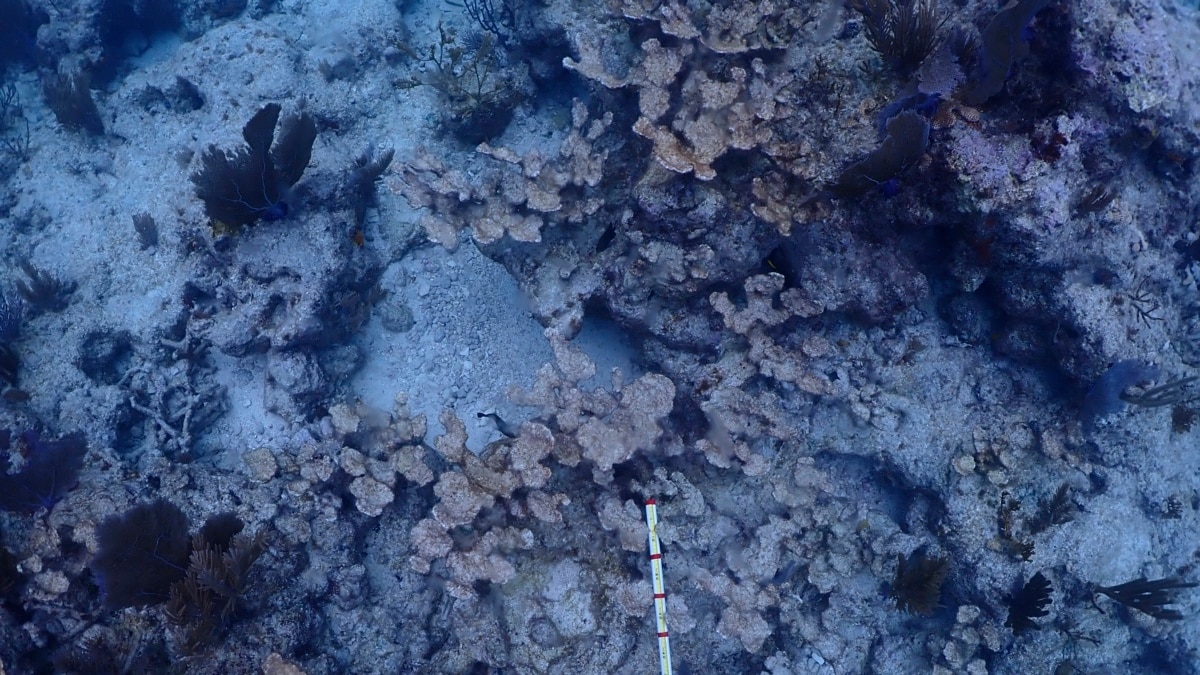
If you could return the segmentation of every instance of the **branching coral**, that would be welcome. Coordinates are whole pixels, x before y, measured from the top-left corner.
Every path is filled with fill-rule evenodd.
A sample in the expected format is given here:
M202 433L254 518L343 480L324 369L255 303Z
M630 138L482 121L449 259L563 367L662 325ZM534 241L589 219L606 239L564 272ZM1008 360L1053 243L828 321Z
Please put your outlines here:
M144 419L148 427L148 435L154 439L156 447L164 454L180 461L190 461L197 434L226 411L225 389L212 378L212 367L204 358L208 343L206 339L193 331L189 322L185 335L174 346L180 348L174 351L176 358L168 360L169 368L157 367L165 364L142 360L123 374L117 384L128 391L128 407Z
M410 535L416 550L409 562L418 573L429 573L434 560L445 559L449 577L447 581L449 592L459 598L475 597L473 584L480 579L502 584L510 580L516 572L504 556L505 552L532 547L534 542L530 530L514 527L488 530L466 540L456 540L449 535L452 528L470 527L480 513L502 501L515 518L532 517L545 522L561 521L557 508L571 501L563 494L547 494L541 490L551 473L540 461L550 452L549 430L539 425L525 424L516 439L492 445L479 457L466 448L466 427L452 412L447 410L439 417L447 432L436 440L436 449L454 468L441 474L434 486L434 493L439 500L430 516L417 523ZM523 489L523 498L513 496L518 487Z
M772 586L760 589L757 583L746 581L739 582L725 575L716 576L702 569L695 573L694 580L700 588L723 599L726 604L717 627L718 631L725 636L739 640L747 651L753 653L758 651L773 631L772 626L763 618L762 613L779 603L780 599Z
M572 106L572 126L559 145L556 155L549 157L536 150L521 155L509 149L482 144L476 149L479 154L500 161L487 163L478 176L451 169L429 153L423 153L401 167L397 179L389 181L389 188L403 196L413 207L427 209L420 222L431 239L451 250L458 246L458 232L469 228L477 242L484 244L496 242L506 235L516 241L536 242L541 240L541 229L547 224L580 222L603 206L602 198L586 195L586 189L597 187L602 176L607 153L594 146L611 121L611 113L590 121L585 105L577 101ZM565 200L562 193L571 189L585 193Z
M776 142L770 123L792 116L794 112L786 103L785 90L794 84L794 76L773 70L760 58L729 68L726 77L718 79L701 70L684 69L698 47L688 41L671 48L652 38L642 43L642 62L626 77L618 78L608 73L602 64L599 46L584 39L579 43L580 60L564 59L565 66L610 88L638 87L640 115L632 129L654 143L654 157L663 167L678 173L693 173L702 180L711 180L717 175L711 164L732 149L764 148L769 154L788 154L784 146ZM671 109L675 96L684 101L664 127L662 119Z
M611 392L600 389L585 391L579 384L595 375L595 366L587 356L556 336L551 336L551 343L556 355L557 366L546 365L539 370L536 382L529 391L512 390L509 395L516 403L540 407L544 417L552 421L558 431L556 455L560 461L569 464L581 457L593 462L593 479L603 485L612 481L612 466L630 458L637 450L650 450L662 432L661 423L672 410L675 388L670 379L658 374L646 374L627 384L615 374Z
M796 426L786 420L776 392L766 391L756 396L747 392L745 387L753 377L760 375L791 384L805 392L816 395L832 395L836 390L827 378L806 366L804 361L824 356L833 348L826 339L815 335L802 341L800 350L784 347L772 334L772 330L794 317L812 317L822 311L798 289L784 289L784 277L778 274L751 276L744 284L746 303L744 308L737 308L727 293L717 292L710 295L709 301L738 341L746 341L747 349L729 348L718 362L706 368L710 373L703 379L722 382L722 386L711 391L701 405L708 418L710 432L697 445L714 465L728 467L736 457L748 475L758 475L766 471L768 466L764 458L749 447L747 440L765 437L787 440L795 435Z

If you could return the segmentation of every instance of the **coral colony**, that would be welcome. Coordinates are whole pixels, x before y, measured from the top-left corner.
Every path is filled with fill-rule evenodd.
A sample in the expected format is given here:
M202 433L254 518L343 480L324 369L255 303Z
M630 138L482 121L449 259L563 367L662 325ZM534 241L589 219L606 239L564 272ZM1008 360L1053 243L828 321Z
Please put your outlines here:
M317 2L254 0L0 0L0 413L0 674L101 673L438 674L1197 673L1200 433L1199 14L1194 1L986 0L502 0Z

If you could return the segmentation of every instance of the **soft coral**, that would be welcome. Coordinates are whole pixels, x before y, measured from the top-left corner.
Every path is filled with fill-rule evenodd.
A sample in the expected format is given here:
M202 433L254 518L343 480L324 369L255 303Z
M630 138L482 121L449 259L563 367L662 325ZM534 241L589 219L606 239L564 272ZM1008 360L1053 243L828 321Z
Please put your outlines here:
M24 466L17 473L8 473L10 462L7 452L12 444L11 432L0 430L0 491L0 509L30 513L42 508L51 509L59 501L77 484L77 477L87 450L86 438L80 433L69 434L58 440L45 440L35 431L26 431L17 438L18 446L26 456Z
M315 120L306 113L286 116L281 124L279 138L275 139L275 129L281 110L279 104L271 103L259 110L243 128L244 147L226 151L211 144L201 156L201 169L191 176L197 195L205 204L206 213L213 222L235 230L260 220L280 220L287 215L286 193L299 179L310 161L312 146L316 136Z

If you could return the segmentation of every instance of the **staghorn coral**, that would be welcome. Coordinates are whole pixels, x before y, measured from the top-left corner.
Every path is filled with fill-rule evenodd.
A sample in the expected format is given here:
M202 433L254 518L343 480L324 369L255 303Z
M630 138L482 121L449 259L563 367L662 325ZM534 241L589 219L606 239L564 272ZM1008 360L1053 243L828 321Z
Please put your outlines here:
M159 340L163 350L153 354L154 358L138 355L128 360L132 362L116 383L127 393L127 406L147 426L147 436L153 439L156 451L179 461L190 461L195 458L196 442L200 432L225 413L228 407L224 388L213 378L214 367L208 358L209 343L205 332L189 321L183 327L183 333L177 341L165 336ZM96 333L88 342L96 366L112 367L116 364L126 364L125 351L133 351L119 339ZM97 374L97 379L103 379L106 375L102 369ZM86 364L81 367L87 372L94 369Z
M1079 607L1061 607L1058 640L1047 632L1012 649L1000 597L1017 565L986 547L990 522L977 508L987 483L1022 486L1021 495L1049 495L1069 468L1078 499L1115 488L1153 514L1161 493L1189 494L1179 486L1130 482L1149 467L1140 455L1186 468L1188 438L1132 451L1102 473L1089 446L1022 366L989 361L990 340L1008 326L981 321L977 340L961 343L933 314L958 282L978 303L999 306L1048 340L1070 335L1069 307L1025 298L1050 285L1022 272L1031 264L1079 270L1064 279L1076 291L1105 283L1069 258L1052 258L1056 240L1110 268L1115 256L1100 249L1116 232L1131 233L1120 243L1159 248L1165 234L1131 205L1142 190L1157 197L1145 152L1126 157L1124 180L1138 186L1076 228L1058 195L1078 194L1079 152L1116 126L1079 108L1029 125L1070 137L1054 167L1030 154L1020 93L1034 67L1020 75L987 115L935 134L914 190L855 209L815 195L805 181L824 185L869 151L885 90L873 77L849 78L838 67L860 61L866 42L844 23L845 5L832 0L812 4L833 17L825 46L803 36L782 48L771 19L785 11L806 13L806 3L709 3L618 0L617 35L628 25L632 40L602 54L619 78L631 77L622 57L652 58L680 63L661 87L635 86L594 96L619 120L592 145L601 170L598 184L544 190L530 147L543 148L541 110L524 110L501 147L483 146L472 160L525 185L525 203L482 192L506 212L542 218L534 243L500 235L488 255L545 283L533 312L542 320L569 313L576 325L608 310L635 339L639 361L662 369L675 391L668 416L637 420L644 445L617 447L608 459L599 446L641 411L621 400L631 383L592 391L586 360L568 358L547 376L540 418L515 427L515 440L472 459L450 433L435 454L414 436L372 423L358 404L320 401L314 418L281 438L270 430L250 436L263 446L242 456L248 476L219 476L222 491L275 521L297 566L283 573L278 607L294 641L272 642L257 629L237 632L254 668L271 649L313 673L335 669L440 672L643 672L653 660L640 495L661 499L672 632L689 621L703 625L694 640L679 640L676 664L722 672L847 671L1027 672L1050 651L1079 648L1079 669L1126 670L1086 644L1106 618ZM248 338L229 353L246 363L270 348L306 352L331 343L312 328L321 314L301 311L312 298L333 298L338 268L296 269L295 239L273 246L276 231L246 233L280 260L248 259L250 238L240 242L220 271L234 280L209 292L242 306ZM878 585L892 576L896 554L935 538L973 573L954 578L953 600L980 604L937 615L938 631L882 607ZM1130 544L1111 540L1112 559L1038 540L1038 565L1058 571L1066 595L1080 596L1070 577L1101 563L1126 568L1088 578L1133 578L1123 547L1144 556L1143 526L1131 518ZM636 136L617 105L639 93L661 108L652 128L687 152L726 148L716 159L690 157L717 174L710 182L664 168L659 147ZM161 457L130 469L105 450L114 489L182 489L210 463L166 470ZM533 30L558 31L567 7L602 41L615 33L586 14L596 3L531 4L532 28L521 26L512 38L526 45ZM1014 183L956 183L954 168L980 138L1006 152L972 158L972 165L1017 169ZM797 82L758 100L792 115L775 124L737 114L756 82L755 58L774 83ZM1025 420L1044 441L1017 453L1004 451L992 422L998 409ZM1170 346L1180 338L1155 322L1155 352L1108 348L1103 356L1140 353L1174 370ZM774 137L744 150L724 143L729 120ZM43 555L45 588L77 585L68 562ZM581 195L608 203L576 226L554 226ZM349 114L322 103L343 147L361 147ZM818 58L833 53L825 74L847 98L814 96ZM69 515L87 501L73 498L50 514L65 527L40 529L69 543ZM477 202L446 199L457 242ZM1094 541L1095 528L1077 521L1045 535ZM1174 261L1151 250L1138 264L1162 270L1155 284L1162 287ZM1071 6L1073 30L1090 30L1093 7ZM955 278L947 278L937 255L953 239ZM428 579L403 563L415 551L427 551ZM644 389L668 410L667 386L655 377ZM29 339L28 379L37 382L38 339ZM336 173L328 168L310 188L332 194ZM711 593L686 582L701 567L712 578ZM610 483L595 484L591 469L614 461ZM919 276L893 261L916 260L930 283L908 283ZM318 219L302 235L320 237L338 224ZM780 233L798 253L794 264L782 264ZM1183 547L1155 558L1175 566L1191 551ZM1178 307L1177 288L1162 288L1163 309ZM1160 442L1132 418L1128 436ZM579 429L594 423L591 452L580 443ZM188 303L201 322L216 301ZM699 132L713 133L718 144L689 146ZM1117 634L1113 654L1140 645ZM445 171L472 169L440 154ZM372 255L371 245L349 250L359 260ZM719 625L733 640L706 640ZM1056 352L1064 361L1077 351L1068 343ZM322 237L315 249L343 254ZM970 214L986 191L986 213ZM114 120L127 129L124 112L114 105Z

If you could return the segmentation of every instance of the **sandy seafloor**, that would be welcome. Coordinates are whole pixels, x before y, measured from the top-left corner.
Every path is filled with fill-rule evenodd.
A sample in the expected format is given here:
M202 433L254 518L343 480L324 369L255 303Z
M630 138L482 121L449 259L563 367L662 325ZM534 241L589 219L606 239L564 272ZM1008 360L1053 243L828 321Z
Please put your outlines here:
M998 2L941 2L936 50L912 69L872 51L860 15L839 3L515 0L308 2L5 1L0 140L0 289L14 308L33 267L75 288L30 298L0 322L0 420L11 495L33 481L42 445L17 438L84 436L88 448L77 469L56 468L46 502L0 513L0 673L653 673L661 669L643 505L656 498L675 673L1200 673L1200 499L1197 407L1200 166L1200 13L1169 0L1035 2L1033 20L990 33ZM186 579L187 537L177 566L133 536L113 544L98 533L107 519L162 498L181 508L195 533L214 514L233 512L262 545L252 565L201 597L227 604L172 621L163 585L154 600L118 609L97 558L125 545L129 577ZM243 125L267 103L313 118L317 135L305 173L285 194L288 215L235 230L213 225L193 182L207 147L241 148ZM87 72L102 131L80 128L53 111L43 88L55 73ZM900 165L847 188L888 146L889 114L915 123L927 135ZM389 148L395 153L356 224L352 166ZM1162 595L1123 595L1098 591L1136 580L1168 580ZM995 88L978 59L1012 58ZM154 219L157 242L143 242L132 221L141 213ZM1171 382L1158 406L1122 401ZM1030 601L1034 576L1049 582L1047 597Z

